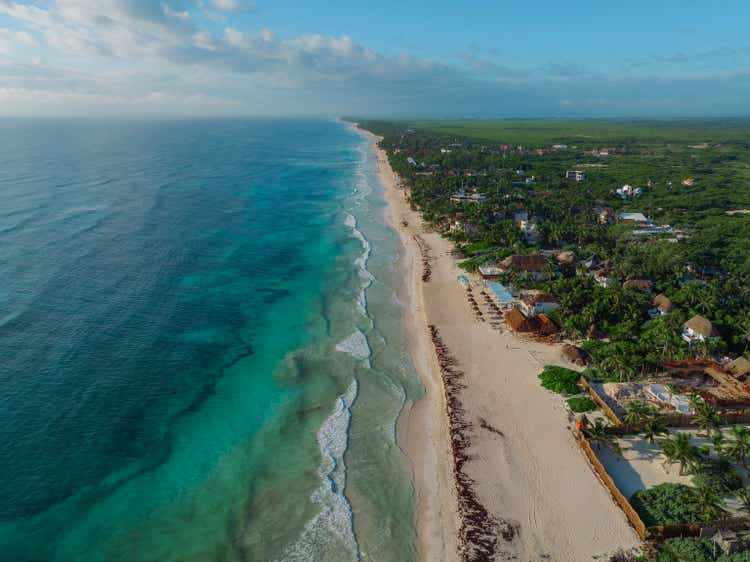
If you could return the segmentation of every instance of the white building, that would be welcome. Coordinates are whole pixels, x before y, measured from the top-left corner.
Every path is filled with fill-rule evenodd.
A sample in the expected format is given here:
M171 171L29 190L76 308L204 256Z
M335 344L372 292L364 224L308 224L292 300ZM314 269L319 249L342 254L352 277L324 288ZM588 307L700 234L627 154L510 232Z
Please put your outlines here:
M521 300L519 306L522 312L528 317L536 316L540 313L546 314L559 306L557 300L553 295L542 293L530 295L524 296Z

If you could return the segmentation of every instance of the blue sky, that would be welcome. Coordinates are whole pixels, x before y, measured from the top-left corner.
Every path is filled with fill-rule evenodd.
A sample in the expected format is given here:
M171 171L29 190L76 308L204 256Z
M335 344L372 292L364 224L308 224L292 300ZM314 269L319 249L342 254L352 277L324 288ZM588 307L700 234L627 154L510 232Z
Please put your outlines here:
M0 0L0 115L216 115L339 114L454 117L553 116L642 116L747 115L750 96L750 39L746 31L750 16L750 3L740 0L663 0L618 2L539 0L535 2L478 0L473 2L423 1L295 0Z

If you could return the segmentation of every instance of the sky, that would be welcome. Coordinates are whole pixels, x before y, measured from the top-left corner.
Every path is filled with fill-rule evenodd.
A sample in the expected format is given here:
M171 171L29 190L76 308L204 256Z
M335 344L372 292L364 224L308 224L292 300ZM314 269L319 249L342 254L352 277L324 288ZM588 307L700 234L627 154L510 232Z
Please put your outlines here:
M0 116L112 116L352 115L380 117L612 117L750 116L750 2L743 0L631 0L624 2L538 0L534 1L480 0L0 0Z

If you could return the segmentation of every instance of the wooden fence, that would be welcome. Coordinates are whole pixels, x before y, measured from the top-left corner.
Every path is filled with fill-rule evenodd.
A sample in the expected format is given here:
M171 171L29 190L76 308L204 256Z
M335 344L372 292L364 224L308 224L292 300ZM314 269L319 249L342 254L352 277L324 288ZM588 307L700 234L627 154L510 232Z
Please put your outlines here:
M619 428L623 426L623 423L614 411L592 386L588 382L585 377L581 376L579 383L588 393L594 402L599 406L615 427Z
M624 496L599 459L582 431L576 431L577 440L583 451L600 480L608 490L615 503L621 508L631 525L642 540L663 540L679 537L699 537L704 529L742 530L748 528L747 520L743 518L729 518L715 522L710 526L704 527L696 524L690 525L659 525L647 526L625 496Z
M647 538L647 529L643 521L627 499L619 489L593 450L588 440L581 430L576 432L577 439L583 451L590 463L602 482L608 490L613 499L623 511L631 524L641 539Z

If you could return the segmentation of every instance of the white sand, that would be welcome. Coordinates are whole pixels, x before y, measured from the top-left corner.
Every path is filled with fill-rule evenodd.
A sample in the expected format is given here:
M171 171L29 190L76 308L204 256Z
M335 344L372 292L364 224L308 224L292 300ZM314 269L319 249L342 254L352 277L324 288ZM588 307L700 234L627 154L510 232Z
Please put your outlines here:
M500 539L500 559L528 560L582 561L618 549L636 547L640 543L621 512L598 481L573 438L569 417L561 398L542 389L536 377L545 364L566 364L557 347L523 342L511 335L495 332L488 323L476 322L457 277L461 273L450 253L451 243L424 229L419 215L410 210L382 151L377 150L381 175L386 188L387 218L399 233L403 247L399 267L403 274L404 319L412 358L427 393L401 420L401 438L414 465L414 479L417 492L418 542L422 561L457 560L457 514L441 380L427 328L431 323L438 327L445 342L465 372L468 385L461 396L469 416L476 424L472 449L473 459L466 470L475 480L480 499L492 515L519 523L521 532L510 544ZM421 281L421 256L412 235L418 234L431 247L433 278L428 284ZM503 433L503 437L478 427L480 417ZM477 288L474 295L482 303Z

